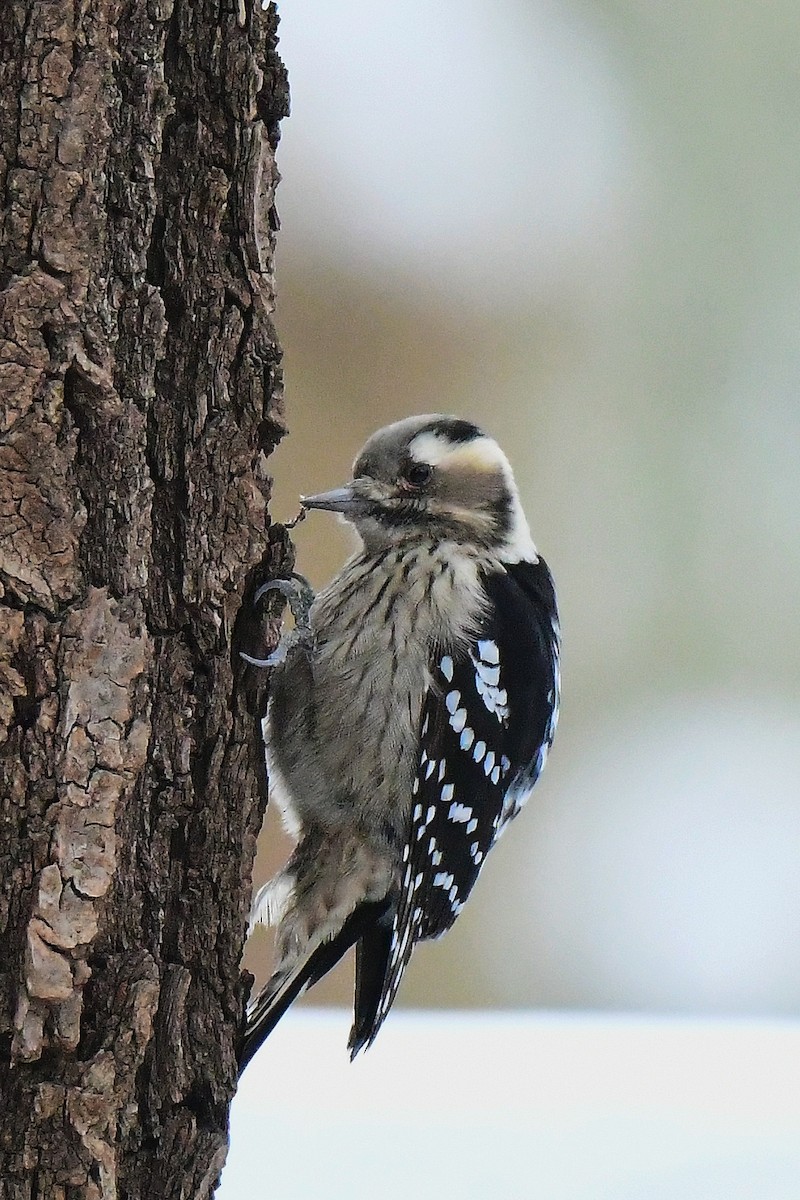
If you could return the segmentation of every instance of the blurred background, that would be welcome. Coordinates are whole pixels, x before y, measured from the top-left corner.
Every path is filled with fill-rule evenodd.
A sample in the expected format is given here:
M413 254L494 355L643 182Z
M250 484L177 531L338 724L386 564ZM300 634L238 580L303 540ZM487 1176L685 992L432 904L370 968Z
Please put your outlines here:
M444 941L418 948L399 999L415 1006L584 1008L698 1013L795 1014L800 1000L800 170L799 7L791 0L761 6L740 0L592 0L408 0L401 6L358 0L281 0L281 51L290 75L293 108L280 144L278 325L285 349L289 436L273 458L276 519L295 516L300 495L344 483L358 448L376 427L414 412L443 411L474 419L497 437L512 459L535 539L557 578L564 636L562 716L553 754L528 807L493 853L463 915ZM316 513L296 530L299 567L319 586L352 548L345 529ZM288 850L272 813L261 838L258 878L274 871ZM352 966L348 961L311 998L350 1005ZM259 931L244 961L263 980L270 942Z

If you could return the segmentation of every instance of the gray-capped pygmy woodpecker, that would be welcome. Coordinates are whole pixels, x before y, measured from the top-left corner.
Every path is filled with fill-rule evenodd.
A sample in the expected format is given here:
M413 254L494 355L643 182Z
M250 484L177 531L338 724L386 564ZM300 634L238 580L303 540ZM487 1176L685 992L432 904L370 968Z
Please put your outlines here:
M355 1011L349 1046L353 1055L372 1043L390 1008L416 942L445 933L463 908L490 848L525 802L545 763L555 730L559 697L559 630L555 594L549 570L534 546L508 460L495 441L469 421L441 415L415 416L376 431L355 460L352 482L335 490L302 499L303 507L340 513L358 532L362 547L315 598L302 580L276 582L292 602L297 624L265 663L273 668L265 733L271 791L297 844L286 866L255 895L251 921L276 926L276 966L269 981L249 1010L240 1061L243 1068L296 996L324 975L353 944L356 948Z

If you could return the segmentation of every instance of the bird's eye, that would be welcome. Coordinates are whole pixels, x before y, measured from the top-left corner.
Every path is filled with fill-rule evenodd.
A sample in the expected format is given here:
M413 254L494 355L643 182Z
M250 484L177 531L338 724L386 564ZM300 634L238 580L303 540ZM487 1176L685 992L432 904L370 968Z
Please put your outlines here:
M431 477L432 473L432 468L429 464L412 462L404 469L402 478L405 483L410 485L415 488L419 488L425 485Z

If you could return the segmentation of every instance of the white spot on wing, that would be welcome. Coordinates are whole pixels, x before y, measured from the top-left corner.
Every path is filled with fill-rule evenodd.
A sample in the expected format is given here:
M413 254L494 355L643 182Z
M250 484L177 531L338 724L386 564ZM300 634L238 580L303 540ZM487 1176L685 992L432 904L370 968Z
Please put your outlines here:
M485 663L494 664L499 664L500 661L499 650L494 640L478 640L478 650L480 657Z
M456 733L460 733L465 727L467 715L466 709L462 708L459 708L450 719L450 725Z
M486 684L490 686L498 686L500 677L500 665L488 666L481 662L477 662L476 667L480 679Z
M499 687L500 675L500 667L498 662L488 666L470 651L470 655L475 671L474 681L476 690L488 711L496 716L501 723L506 723L508 718L508 698L506 690ZM486 647L494 647L494 653L498 653L496 643L481 641L478 645L481 656L492 651L480 649Z

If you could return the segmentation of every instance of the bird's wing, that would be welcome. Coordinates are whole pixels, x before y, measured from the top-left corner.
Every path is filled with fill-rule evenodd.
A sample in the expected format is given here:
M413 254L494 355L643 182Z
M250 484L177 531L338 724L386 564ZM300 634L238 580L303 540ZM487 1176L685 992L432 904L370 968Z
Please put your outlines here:
M353 1053L373 1040L392 1003L415 942L442 934L451 926L466 901L487 854L507 823L521 808L542 769L556 726L559 686L559 636L554 591L547 565L540 559L534 563L516 563L483 579L489 602L478 628L465 646L438 650L431 665L432 681L424 703L420 726L418 765L415 779L400 896L390 932L386 932L383 977L371 988L371 1020L356 1021L350 1041Z

